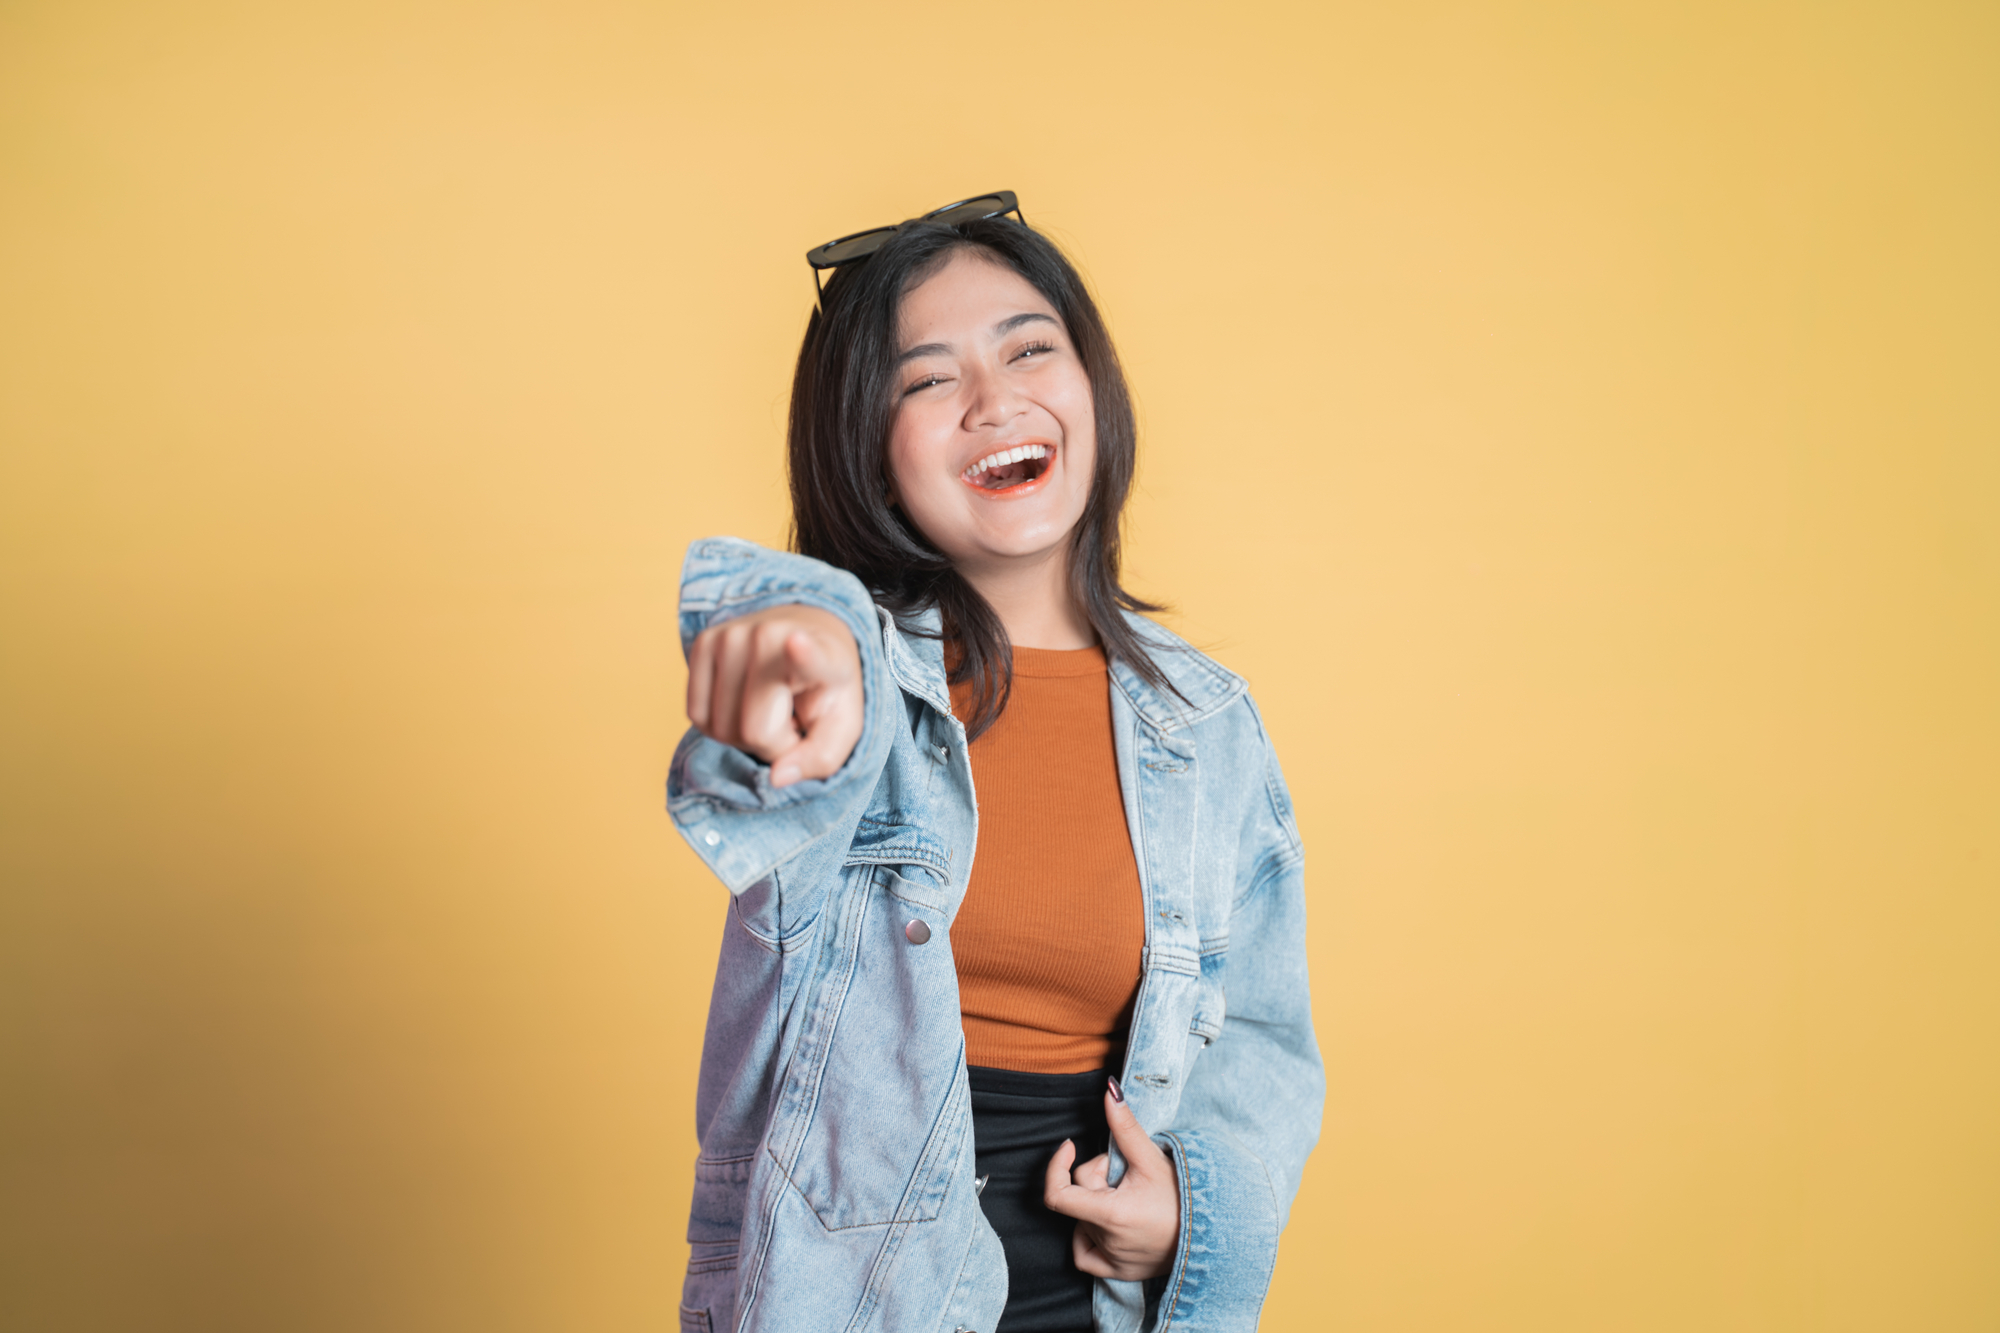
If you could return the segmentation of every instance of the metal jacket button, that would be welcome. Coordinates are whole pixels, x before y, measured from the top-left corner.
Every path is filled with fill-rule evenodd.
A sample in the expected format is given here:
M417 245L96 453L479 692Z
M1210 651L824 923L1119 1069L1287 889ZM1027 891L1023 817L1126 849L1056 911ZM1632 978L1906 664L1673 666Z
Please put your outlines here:
M920 919L916 919L909 922L906 926L904 932L908 940L915 945L923 945L931 939L931 930L927 923Z

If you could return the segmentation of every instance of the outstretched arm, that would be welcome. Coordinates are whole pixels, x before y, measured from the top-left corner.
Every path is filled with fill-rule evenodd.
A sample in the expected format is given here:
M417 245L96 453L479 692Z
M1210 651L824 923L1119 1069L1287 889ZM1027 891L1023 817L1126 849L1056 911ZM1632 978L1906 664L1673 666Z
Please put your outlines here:
M902 699L885 662L882 618L866 590L852 574L812 559L727 538L694 542L683 565L679 622L690 669L687 704L693 725L676 749L668 780L668 810L687 843L733 893L742 893L788 863L801 870L794 883L801 888L821 879L816 859L840 857L893 744ZM788 897L791 906L809 912L811 903Z

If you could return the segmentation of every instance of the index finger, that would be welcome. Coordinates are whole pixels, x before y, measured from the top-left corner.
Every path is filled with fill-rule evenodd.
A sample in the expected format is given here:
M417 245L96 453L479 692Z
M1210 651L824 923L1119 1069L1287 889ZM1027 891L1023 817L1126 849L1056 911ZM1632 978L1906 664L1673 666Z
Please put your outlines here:
M814 636L803 629L794 629L788 635L783 647L790 680L794 689L824 682L830 673L830 661L828 655Z
M1162 1167L1170 1167L1165 1152L1154 1142L1127 1103L1114 1077L1104 1096L1107 1124L1112 1140L1126 1159L1128 1170L1145 1175L1157 1174Z

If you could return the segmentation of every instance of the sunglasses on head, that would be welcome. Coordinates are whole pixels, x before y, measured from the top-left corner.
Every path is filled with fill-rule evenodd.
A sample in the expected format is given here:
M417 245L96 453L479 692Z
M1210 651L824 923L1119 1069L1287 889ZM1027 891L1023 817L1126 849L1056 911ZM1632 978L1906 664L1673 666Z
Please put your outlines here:
M1025 225L1014 191L992 192L944 205L921 216L898 224L873 228L841 237L813 248L806 253L807 262L813 270L817 303L821 289L820 272L864 259L876 252L902 229L915 223L934 223L951 226L1012 214Z

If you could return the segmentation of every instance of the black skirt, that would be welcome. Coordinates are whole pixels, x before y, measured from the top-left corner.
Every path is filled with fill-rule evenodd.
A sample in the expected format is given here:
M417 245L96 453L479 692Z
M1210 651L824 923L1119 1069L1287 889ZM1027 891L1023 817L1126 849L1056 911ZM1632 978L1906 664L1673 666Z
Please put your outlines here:
M972 1066L968 1072L973 1113L977 1173L988 1179L979 1197L983 1211L1003 1242L1008 1266L1009 1298L996 1333L1093 1333L1092 1279L1075 1268L1072 1256L1073 1219L1047 1209L1042 1201L1047 1163L1064 1139L1074 1140L1079 1164L1107 1150L1108 1132L1103 1105L1107 1076L1104 1070L1077 1074L1039 1074Z

